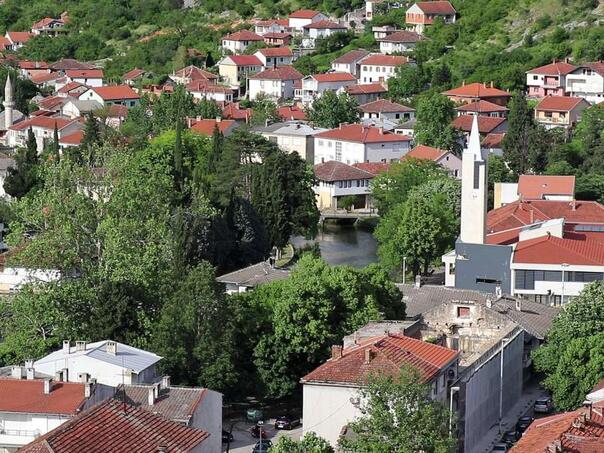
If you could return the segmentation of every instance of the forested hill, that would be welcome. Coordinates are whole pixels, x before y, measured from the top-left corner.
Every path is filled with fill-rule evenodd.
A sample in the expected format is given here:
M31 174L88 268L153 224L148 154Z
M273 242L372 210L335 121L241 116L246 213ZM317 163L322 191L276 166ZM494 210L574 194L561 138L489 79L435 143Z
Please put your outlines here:
M134 66L146 68L161 76L186 63L191 63L190 48L218 57L219 37L233 29L246 26L245 20L255 17L266 18L284 16L297 8L314 8L328 13L336 17L364 5L363 0L197 0L195 8L183 9L181 0L6 0L0 7L0 33L9 30L28 30L34 22L46 16L57 17L64 11L68 11L71 21L69 34L59 38L36 38L22 51L23 57L50 61L65 57L72 57L88 61L105 59L106 73L110 76L118 76ZM595 0L452 0L459 14L456 25L434 26L428 33L431 40L419 49L416 56L428 69L443 62L448 64L453 84L463 80L494 81L504 88L512 89L521 86L525 70L555 59L571 57L575 62L604 59L604 5ZM315 57L313 69L325 69L330 58L350 48L376 46L370 31L371 24L367 24L366 34ZM401 8L376 17L373 24L404 24L404 11L410 2L406 0Z

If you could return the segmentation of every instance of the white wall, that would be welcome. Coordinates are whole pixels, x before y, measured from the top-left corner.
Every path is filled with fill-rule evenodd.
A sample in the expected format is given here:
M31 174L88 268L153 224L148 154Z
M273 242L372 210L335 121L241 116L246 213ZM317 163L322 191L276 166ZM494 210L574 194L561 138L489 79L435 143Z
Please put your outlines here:
M415 47L415 43L399 43L380 41L380 53L387 54L391 54L397 52L404 52L413 50Z
M71 79L72 81L86 85L90 87L99 87L103 86L103 79L101 78L90 78L80 77L76 77Z
M5 267L0 274L0 292L6 292L17 291L24 285L28 283L41 282L49 282L57 280L60 278L60 272L56 270L50 270L34 269L11 267Z
M365 160L372 162L380 162L384 161L388 163L390 162L397 161L410 151L410 141L402 141L400 142L370 143L366 145L366 151Z
M61 415L46 414L12 413L0 412L0 428L9 431L5 434L0 434L0 451L5 447L21 447L31 442L38 436L43 435L59 426L69 420L70 417ZM14 431L20 431L19 433Z
M294 95L294 80L268 80L250 79L248 88L250 100L254 100L262 93L276 99L291 99Z
M373 82L385 81L389 78L395 75L395 66L366 65L361 62L360 79L360 83L366 84Z
M194 413L189 426L201 429L209 433L210 437L204 441L204 447L211 452L220 452L222 444L222 394L218 392L206 389L203 394L201 402L198 405Z
M599 103L604 101L604 77L594 72L590 75L584 74L582 73L583 69L579 68L578 70L566 76L566 91L572 96L581 97L591 103Z

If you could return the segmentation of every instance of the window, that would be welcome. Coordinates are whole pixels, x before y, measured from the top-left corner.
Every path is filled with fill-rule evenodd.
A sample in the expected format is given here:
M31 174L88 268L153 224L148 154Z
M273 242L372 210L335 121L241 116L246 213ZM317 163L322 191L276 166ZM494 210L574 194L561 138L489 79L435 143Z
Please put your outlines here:
M495 284L499 285L501 284L501 280L490 278L477 277L475 281L478 283Z
M318 144L319 146L323 146L324 145L324 141L322 140L318 140Z
M461 306L457 307L457 317L460 318L469 318L470 316L470 307L466 307Z
M341 161L342 157L342 142L336 142L335 153L335 160L337 161Z

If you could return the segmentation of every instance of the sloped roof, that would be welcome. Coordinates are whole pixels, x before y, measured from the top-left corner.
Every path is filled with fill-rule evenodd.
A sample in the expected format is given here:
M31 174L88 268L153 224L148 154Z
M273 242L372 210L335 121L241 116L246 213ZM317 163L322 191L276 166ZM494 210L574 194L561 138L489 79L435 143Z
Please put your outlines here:
M274 268L266 262L261 262L256 264L252 265L218 277L216 279L218 282L235 284L239 286L252 287L271 282L288 278L290 273L288 270Z
M376 176L380 174L388 171L390 164L385 162L360 162L352 165L355 167L370 173Z
M423 36L415 32L407 30L399 30L382 38L379 38L378 41L397 43L413 43L425 39Z
M332 139L351 142L366 143L396 142L411 141L411 138L406 136L393 133L376 127L366 126L359 124L352 124L346 125L342 124L339 128L333 129L316 135L315 137L318 138Z
M67 357L71 358L81 356L86 356L97 361L133 370L136 374L148 368L163 358L151 352L146 351L121 343L117 342L117 352L114 354L107 352L107 343L109 339L96 342L87 344L85 350L81 351L77 351L75 346L71 346L69 354L60 349L49 354L34 363L34 367L39 364L48 363L58 361L64 361Z
M579 68L588 68L594 71L600 75L604 77L604 62L602 61L598 61L594 62L590 62L582 64Z
M346 92L350 95L375 94L387 93L388 90L384 83L380 82L376 82L374 83L366 84L362 84L352 85L345 87Z
M281 118L285 120L292 120L306 121L307 119L306 115L304 110L296 106L284 106L278 108L278 113Z
M145 70L138 68L134 68L126 73L122 76L122 80L132 80L137 78L145 74Z
M442 15L447 15L456 14L455 8L447 1L426 1L424 2L417 2L416 4L425 14Z
M73 415L78 411L86 399L84 395L84 383L52 382L52 389L49 394L44 394L44 381L39 379L33 380L28 380L8 378L0 378L0 412L26 413Z
M478 115L478 126L480 134L486 134L490 133L507 121L505 118L485 116ZM474 115L460 115L453 120L452 125L453 127L469 133L471 131Z
M327 82L350 81L357 81L356 77L350 73L346 72L332 72L328 73L320 74L315 74L307 77L311 77L320 82Z
M502 142L504 137L505 137L505 133L490 133L485 136L485 137L482 142L481 145L486 148L498 148L502 146Z
M109 86L95 87L91 88L94 92L98 94L102 99L106 101L110 100L133 99L138 99L140 98L139 94L134 91L129 85L118 85L116 86Z
M64 94L66 94L70 92L79 88L85 88L87 91L88 87L87 86L79 82L74 82L72 81L58 90L57 93Z
M376 175L360 168L337 161L329 161L314 165L314 173L316 178L322 181L328 182L363 179L371 179Z
M477 82L468 84L443 92L444 95L449 96L478 98L485 97L511 97L511 94L503 90L485 85L487 84Z
M443 157L448 151L424 145L417 145L402 158L412 158L428 160L437 161Z
M483 304L489 299L493 300L494 296L482 292L470 290L445 287L440 285L424 285L418 288L413 284L396 284L403 295L403 300L406 305L406 314L407 318L415 318L424 313L434 308L452 300L467 301Z
M245 120L247 121L251 116L253 112L253 108L246 108L244 109L240 107L238 103L230 103L226 104L222 111L222 115L223 119Z
M260 35L248 30L241 30L227 35L222 38L223 40L236 41L261 41L264 39Z
M545 195L565 195L574 196L575 176L559 176L537 175L520 175L518 183L518 193L523 200L538 199L543 199Z
M377 54L372 54L362 59L360 63L364 65L369 65L392 66L399 66L409 62L409 58L404 56L389 55Z
M456 111L467 112L483 113L500 112L507 112L509 109L506 107L484 100L480 99L480 100L475 101L456 107Z
M14 43L21 43L23 44L29 41L33 36L33 34L29 32L23 32L7 31L6 34L9 39Z
M588 104L583 98L566 96L545 96L539 103L535 108L535 110L557 111L566 112L570 111L577 107L579 104L583 103Z
M63 129L67 126L77 121L77 120L68 119L64 118L56 118L44 116L37 116L12 125L9 129L12 130L25 130L31 127L37 127L52 130L54 130L55 124L59 131Z
M231 55L226 57L238 66L262 66L262 62L254 55Z
M293 56L292 50L288 47L269 47L263 48L258 50L257 52L267 57L286 57Z
M30 79L32 83L37 84L41 84L55 80L60 78L63 77L61 73L53 72L49 72L51 73L35 73L30 76Z
M77 60L73 59L62 59L52 64L51 65L51 69L58 71L64 71L70 69L81 69L79 70L88 69L94 69L94 66L90 64L81 62Z
M322 14L320 12L313 10L306 9L302 9L291 13L288 17L294 19L311 19L320 14Z
M301 80L304 76L292 66L279 66L274 68L270 68L255 74L249 77L249 79L268 80Z
M568 237L560 238L555 236L548 235L540 237L518 242L514 251L513 263L540 264L563 264L597 266L604 266L604 244L586 238L580 239L572 239Z
M190 130L199 134L208 136L212 136L214 132L215 127L218 127L219 131L224 134L229 128L236 125L236 122L233 120L222 120L218 121L215 119L202 119L191 126Z
M551 307L547 305L522 299L518 308L516 305L516 299L504 297L498 299L492 303L492 309L507 317L523 328L527 332L536 338L541 340L545 338L547 333L551 327L553 321L560 311L560 307Z
M79 146L80 145L82 141L84 136L84 132L82 129L71 134L63 136L59 141L60 144L67 145Z
M346 27L345 26L329 20L321 20L319 21L313 22L304 26L303 28L308 29L346 29Z
M49 69L49 65L47 62L41 61L19 60L18 65L20 69L29 70L34 70L38 69L42 70L45 69Z
M66 70L65 73L66 76L72 78L104 78L103 70L97 69L83 69L81 70Z
M131 406L112 398L75 417L19 450L24 453L104 453L108 451L115 453L154 452L160 451L159 447L165 447L167 453L182 453L189 452L210 436L208 433L199 429L188 427L142 409Z
M350 64L356 62L369 55L370 53L369 51L361 49L357 50L352 50L348 52L333 60L332 63L339 64Z
M362 112L369 113L384 113L407 112L414 112L414 109L398 103L383 99L374 101L360 105L359 108Z
M459 356L460 352L412 338L400 335L390 334L364 340L343 350L341 357L332 358L302 378L301 383L325 383L363 385L370 375L378 373L384 375L396 376L404 365L410 366L418 370L426 382L430 381ZM365 351L369 351L370 359L367 364Z
M571 64L561 61L559 62L555 62L542 66L527 71L528 74L551 75L565 75L570 73L574 71L577 67Z
M192 80L214 80L219 79L217 75L193 65L190 65L175 72L173 76L183 78L188 78Z

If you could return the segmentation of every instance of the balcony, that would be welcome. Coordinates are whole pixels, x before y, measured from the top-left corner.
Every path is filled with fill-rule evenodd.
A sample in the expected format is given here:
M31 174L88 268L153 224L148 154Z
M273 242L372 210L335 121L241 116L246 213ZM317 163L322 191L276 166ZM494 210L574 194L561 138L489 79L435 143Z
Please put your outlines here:
M8 429L0 428L0 447L20 447L26 445L34 440L42 434L39 430L30 430Z

